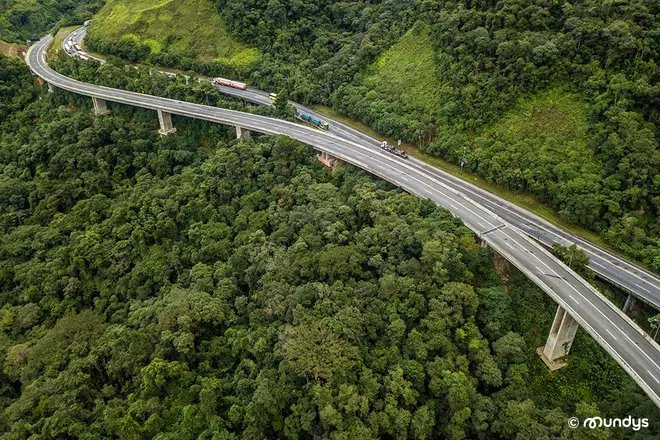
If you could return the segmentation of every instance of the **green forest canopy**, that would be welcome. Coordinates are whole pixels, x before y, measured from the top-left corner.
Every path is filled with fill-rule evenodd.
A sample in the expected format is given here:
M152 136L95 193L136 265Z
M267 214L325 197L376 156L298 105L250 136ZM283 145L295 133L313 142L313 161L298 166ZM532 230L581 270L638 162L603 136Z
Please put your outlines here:
M204 61L176 51L154 50L145 43L91 39L88 44L95 49L137 60L177 66L203 73L244 78L264 90L287 91L293 100L330 104L336 110L363 121L384 134L414 142L426 152L457 162L467 150L468 169L511 189L531 194L557 211L564 219L598 232L606 242L660 273L660 152L656 130L660 119L658 48L660 44L660 5L657 0L605 1L600 0L539 2L528 0L472 1L387 0L370 2L324 0L305 2L282 0L218 0L217 5L226 26L235 38L259 50L261 60L255 65L238 67L222 61ZM580 131L554 133L556 118L582 113ZM529 137L524 130L511 129L510 120L520 124L544 123L546 128ZM547 95L557 97L548 106ZM530 108L529 101L540 105Z
M478 246L472 233L447 211L346 165L331 172L315 160L310 148L284 137L259 137L256 141L238 142L218 131L212 144L199 134L213 130L206 122L180 120L178 136L158 138L153 112L114 106L115 117L94 118L85 99L61 92L35 100L27 67L0 55L0 71L13 70L17 81L7 83L7 97L22 104L7 111L0 127L0 425L2 439L153 438L157 439L310 437L355 438L588 438L564 422L569 415L628 414L658 420L658 410L593 340L581 332L573 349L578 356L565 371L552 376L533 352L545 335L555 305L517 272L495 272L489 250ZM145 74L129 80L153 94L162 83ZM107 80L128 81L135 69L118 69ZM658 426L634 434L639 439L656 437ZM617 431L596 430L599 439L629 434ZM200 100L194 87L183 96Z
M35 41L41 38L47 31L56 26L67 26L82 23L90 18L102 4L104 0L0 0L0 39L12 43L23 43L27 40Z

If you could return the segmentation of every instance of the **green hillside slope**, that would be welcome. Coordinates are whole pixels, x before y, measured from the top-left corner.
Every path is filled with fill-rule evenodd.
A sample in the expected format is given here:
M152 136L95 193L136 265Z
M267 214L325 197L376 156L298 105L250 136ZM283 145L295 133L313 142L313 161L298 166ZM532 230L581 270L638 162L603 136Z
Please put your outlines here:
M94 18L89 34L90 40L116 41L138 41L149 46L151 53L157 54L163 52L176 56L191 57L201 60L219 59L234 65L243 65L253 63L257 57L256 49L246 47L235 40L227 33L224 22L212 1L208 0L136 0L132 1L118 0L109 0Z
M430 27L427 23L419 22L402 37L400 41L380 56L368 71L368 75L364 82L367 88L377 90L389 98L388 100L401 102L403 111L416 111L430 114L437 118L440 103L441 83L436 77L435 56L431 41Z

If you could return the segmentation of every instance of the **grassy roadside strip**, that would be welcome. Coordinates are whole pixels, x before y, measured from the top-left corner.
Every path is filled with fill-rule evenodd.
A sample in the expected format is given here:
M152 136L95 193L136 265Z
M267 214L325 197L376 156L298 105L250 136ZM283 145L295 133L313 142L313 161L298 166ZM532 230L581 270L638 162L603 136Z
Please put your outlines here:
M540 202L530 195L515 192L495 183L490 182L475 174L465 171L461 172L459 166L442 159L421 152L419 148L407 143L402 143L401 148L410 155L422 161L462 179L515 204L537 215L547 221L617 255L643 267L644 265L610 246L596 233L568 222L560 217L552 208ZM374 138L386 140L392 145L396 145L397 140L380 134L360 121L349 118L324 105L312 105L311 107L316 111L362 132Z
M22 53L27 53L27 47L18 44L10 43L0 40L0 53L10 57L17 57L23 59Z
M62 51L62 44L68 35L75 30L80 27L78 24L73 26L65 27L60 29L56 34L53 39L53 43L49 48L47 52L49 58L53 58L59 51Z

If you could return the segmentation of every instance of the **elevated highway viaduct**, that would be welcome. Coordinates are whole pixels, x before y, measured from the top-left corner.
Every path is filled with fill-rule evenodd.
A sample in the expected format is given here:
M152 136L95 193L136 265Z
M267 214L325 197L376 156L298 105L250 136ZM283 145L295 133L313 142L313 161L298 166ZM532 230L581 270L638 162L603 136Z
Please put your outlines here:
M242 133L246 130L268 134L289 136L311 146L315 149L370 172L419 197L427 198L444 207L457 216L486 243L509 261L549 295L559 306L546 344L542 349L546 361L552 363L567 354L578 325L584 328L624 369L639 385L655 404L660 407L660 347L620 310L589 284L518 228L505 220L483 204L475 201L439 177L436 171L416 161L400 159L366 142L354 133L345 137L336 132L326 132L291 122L219 108L104 87L78 81L57 73L46 64L46 49L53 39L50 35L30 48L26 60L33 72L54 87L88 96L95 100L97 113L106 112L105 102L109 101L151 109L158 113L163 134L172 133L171 114L239 127Z

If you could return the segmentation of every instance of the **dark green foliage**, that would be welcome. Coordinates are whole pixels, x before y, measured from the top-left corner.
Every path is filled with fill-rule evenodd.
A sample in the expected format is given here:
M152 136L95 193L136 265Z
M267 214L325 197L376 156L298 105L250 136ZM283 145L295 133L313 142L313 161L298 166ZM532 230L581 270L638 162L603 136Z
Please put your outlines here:
M592 271L590 271L587 267L589 263L589 258L584 251L580 249L574 244L569 247L563 246L558 243L553 243L553 251L556 256L573 270L583 277L592 281L594 276Z
M58 27L80 24L87 20L101 7L103 0L42 0L36 1L14 0L3 0L0 4L0 40L23 43L29 39L35 41L42 37L46 32L54 27Z
M283 137L263 137L243 143L219 135L211 146L192 129L161 139L139 113L97 118L64 100L71 95L58 92L11 113L0 135L0 351L0 430L5 438L312 438L515 438L522 432L530 438L582 438L564 423L568 415L610 411L611 394L595 385L594 395L574 392L566 404L554 397L558 386L534 354L539 317L552 318L552 302L516 272L505 293L493 272L488 251L476 245L473 235L449 213L347 165L330 172L317 161L308 147ZM619 408L639 416L657 417L657 412L592 340L588 354L610 378L625 387L630 402ZM138 76L132 87L157 87ZM578 362L580 377L597 382ZM111 66L118 82L125 81L121 69ZM197 99L182 85L181 96ZM539 385L532 383L533 376L546 380Z
M4 126L8 116L13 112L19 110L35 97L36 90L34 78L24 66L19 59L6 57L0 52L0 127Z
M334 106L348 115L362 119L385 134L404 138L421 146L426 151L458 163L467 150L468 168L511 189L527 192L553 207L567 220L599 232L609 243L648 265L653 270L660 271L660 159L657 135L658 113L658 69L660 24L657 19L660 9L657 0L643 0L613 2L589 1L571 2L567 1L543 2L504 0L489 2L451 0L438 3L424 2L424 23L429 23L435 53L436 89L427 93L436 100L425 105L401 100L396 90L372 89L373 81L360 78L339 88L332 98ZM570 138L554 122L555 103L541 108L548 127L543 134L523 130L521 126L535 116L521 102L536 94L558 86L564 95L575 93L586 110L583 116L586 133L574 132ZM513 107L522 114L515 125L489 133L488 124L501 123L502 117Z

